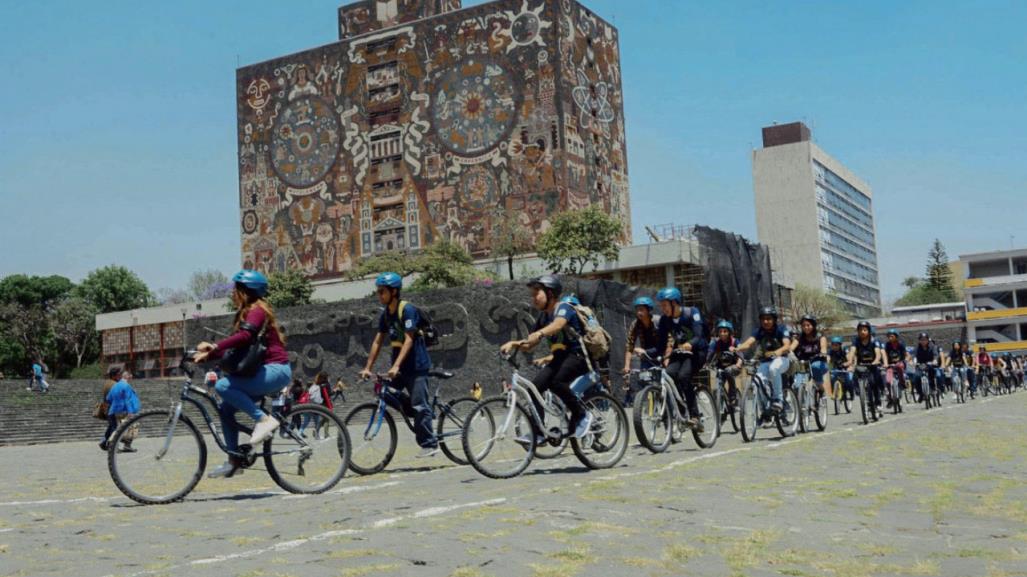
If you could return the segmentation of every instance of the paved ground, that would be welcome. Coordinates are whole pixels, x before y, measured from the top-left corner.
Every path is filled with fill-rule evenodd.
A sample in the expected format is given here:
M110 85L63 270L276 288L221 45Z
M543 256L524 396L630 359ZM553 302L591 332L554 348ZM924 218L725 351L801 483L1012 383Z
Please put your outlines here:
M726 434L712 450L698 451L690 440L659 456L632 445L624 465L607 472L585 472L573 457L537 462L521 479L491 482L469 468L449 466L441 455L428 467L405 451L385 475L346 478L331 495L299 498L283 495L261 470L230 480L204 480L186 503L141 508L119 495L108 477L104 457L92 443L0 448L0 575L23 576L360 576L367 575L572 577L577 576L775 575L806 576L918 575L989 576L1027 575L1027 393L926 412L917 408L873 426L856 425L854 417L832 418L828 431L779 442L765 429L764 440L745 446L735 434Z

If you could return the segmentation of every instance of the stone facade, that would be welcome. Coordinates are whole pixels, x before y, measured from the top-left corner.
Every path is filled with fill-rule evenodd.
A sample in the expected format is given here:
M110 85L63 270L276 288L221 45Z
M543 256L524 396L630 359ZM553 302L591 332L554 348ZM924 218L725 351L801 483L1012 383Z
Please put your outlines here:
M265 271L298 269L315 278L337 277L361 258L396 250L416 251L442 237L455 241L479 258L489 256L491 228L504 211L512 212L536 235L545 231L554 212L597 205L621 220L630 239L630 212L618 32L573 0L501 0L462 10L458 0L368 0L340 8L340 42L237 70L242 265Z

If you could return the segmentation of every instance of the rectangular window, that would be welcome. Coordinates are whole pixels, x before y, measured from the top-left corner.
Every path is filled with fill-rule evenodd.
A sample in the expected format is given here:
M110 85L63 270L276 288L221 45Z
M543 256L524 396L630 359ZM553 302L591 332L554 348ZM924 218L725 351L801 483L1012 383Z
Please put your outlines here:
M366 80L366 84L368 92L393 85L398 85L399 81L399 64L396 60L379 64L368 66Z

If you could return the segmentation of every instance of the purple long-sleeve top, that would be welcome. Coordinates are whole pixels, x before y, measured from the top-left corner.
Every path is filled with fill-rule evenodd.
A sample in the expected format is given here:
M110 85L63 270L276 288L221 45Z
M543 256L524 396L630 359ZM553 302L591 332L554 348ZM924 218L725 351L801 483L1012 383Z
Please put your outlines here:
M256 328L256 334L241 328L230 336L217 343L217 349L212 353L211 358L221 358L225 350L246 346L254 339L267 319L267 313L260 306L253 306L247 313L243 322ZM264 364L285 364L289 363L288 354L275 327L269 325L264 333L267 345L267 350Z

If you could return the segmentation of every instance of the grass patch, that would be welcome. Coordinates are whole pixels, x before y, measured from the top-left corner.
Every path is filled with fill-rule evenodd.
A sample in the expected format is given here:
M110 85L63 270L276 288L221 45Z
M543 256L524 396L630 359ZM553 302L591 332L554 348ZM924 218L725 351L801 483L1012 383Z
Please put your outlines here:
M354 549L350 550L341 549L337 550L334 550L324 556L324 558L338 560L359 558L377 556L387 556L384 552L372 549Z
M350 568L343 571L339 574L339 577L362 577L368 575L392 571L400 568L400 564L379 564Z
M450 575L450 577L484 577L485 574L480 571L477 567L460 567L453 571Z

